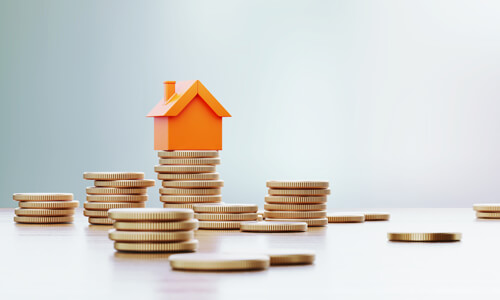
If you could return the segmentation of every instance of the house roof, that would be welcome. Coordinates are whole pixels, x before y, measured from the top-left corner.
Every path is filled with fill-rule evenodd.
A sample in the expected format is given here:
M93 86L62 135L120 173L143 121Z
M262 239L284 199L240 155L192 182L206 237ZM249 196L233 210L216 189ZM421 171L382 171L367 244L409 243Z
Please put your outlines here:
M232 117L199 80L192 80L190 81L183 81L175 83L175 93L166 101L162 100L148 113L147 117L170 116L176 116L198 95L203 99L208 106L212 109L214 113L220 117Z

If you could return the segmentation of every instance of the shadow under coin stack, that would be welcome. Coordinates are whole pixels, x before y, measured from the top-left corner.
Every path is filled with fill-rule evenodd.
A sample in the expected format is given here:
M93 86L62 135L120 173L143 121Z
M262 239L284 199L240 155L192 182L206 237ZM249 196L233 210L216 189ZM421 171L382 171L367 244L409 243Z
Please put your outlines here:
M239 230L241 222L248 221L257 221L257 214L258 206L254 204L224 204L216 205L204 204L194 205L195 218L199 220L199 229L235 230Z
M94 180L94 187L87 187L87 202L84 203L84 208L83 215L89 218L89 223L95 225L110 225L114 222L108 216L108 210L114 208L144 208L148 198L147 193L147 187L151 187L155 185L155 181L151 179L144 179L144 173L140 172L85 172L83 178L87 180Z
M162 188L160 188L160 199L163 203L164 208L188 208L192 209L195 204L214 203L221 203L221 187L223 187L223 181L219 179L219 175L216 171L216 165L220 164L220 160L218 151L209 151L180 150L176 151L159 151L158 156L160 165L155 166L155 170L158 174L158 179L162 180Z
M69 193L17 193L13 195L13 200L19 201L19 207L15 209L15 214L14 221L18 223L37 224L49 224L68 223L73 222L75 209L79 205L78 201L73 200L73 194Z
M310 227L326 226L328 223L326 205L327 197L330 193L329 185L329 181L267 181L268 194L265 198L266 203L264 206L265 210L264 215L266 221L297 222L305 222Z
M198 246L198 242L194 237L194 232L197 228L198 224L197 220L193 219L193 211L189 209L146 208L139 209L126 208L124 209L110 209L109 216L114 222L114 229L109 231L109 238L114 241L114 248L119 251L130 252L192 252L197 250Z

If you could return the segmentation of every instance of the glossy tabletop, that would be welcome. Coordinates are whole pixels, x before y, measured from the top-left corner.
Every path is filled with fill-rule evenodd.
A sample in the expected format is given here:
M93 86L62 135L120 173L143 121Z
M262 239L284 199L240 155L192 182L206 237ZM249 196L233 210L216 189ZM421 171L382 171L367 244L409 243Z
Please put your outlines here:
M13 223L14 209L0 209L0 288L0 299L260 299L310 299L322 297L326 299L458 299L482 296L500 296L500 220L476 220L472 209L388 209L392 219L387 222L369 222L357 224L331 224L326 227L312 228L303 233L245 233L237 231L197 231L196 236L200 244L199 252L224 252L258 250L276 248L313 249L317 255L315 265L274 267L264 271L215 273L174 271L169 266L167 254L132 254L115 252L106 232L112 227L89 225L81 210L77 211L74 224L62 225L23 225ZM463 241L454 243L396 243L387 241L387 231L458 231L463 233Z

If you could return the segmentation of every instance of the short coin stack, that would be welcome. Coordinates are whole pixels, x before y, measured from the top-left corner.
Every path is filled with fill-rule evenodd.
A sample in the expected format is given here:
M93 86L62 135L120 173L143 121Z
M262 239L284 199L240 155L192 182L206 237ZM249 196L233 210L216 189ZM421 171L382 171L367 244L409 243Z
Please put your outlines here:
M500 219L500 203L491 203L487 204L474 204L473 208L476 212L476 217L480 219Z
M94 187L87 187L87 202L84 203L84 215L89 218L89 223L96 225L111 225L113 221L108 216L108 210L114 208L144 208L148 198L147 193L147 187L154 186L155 181L150 179L144 179L144 173L140 172L85 172L83 178L89 180L94 180Z
M19 223L38 224L46 224L69 223L74 221L74 209L80 205L78 201L73 200L73 194L69 193L17 193L13 195L13 200L19 201L19 207L15 209L15 214L14 221Z
M116 250L127 252L189 252L196 251L198 246L198 242L194 237L194 232L197 228L198 224L197 220L193 219L193 211L189 209L146 208L133 209L125 208L123 209L110 209L109 216L114 222L114 229L109 231L109 238L115 242L114 246Z
M328 224L326 207L327 197L330 193L328 181L267 181L268 193L270 194L265 197L266 204L264 205L265 211L264 216L266 221L297 222L304 222L308 224L308 227L323 226Z
M239 230L241 222L246 221L257 221L257 214L258 206L254 204L222 204L218 205L202 204L194 205L195 218L199 220L199 229L208 229L231 230Z
M158 151L160 165L155 166L155 170L158 174L158 179L162 180L162 188L160 188L160 199L163 203L164 208L193 208L194 205L208 203L221 203L221 187L223 187L223 181L219 179L219 175L216 171L216 165L220 164L220 160L218 151L178 150L174 151Z

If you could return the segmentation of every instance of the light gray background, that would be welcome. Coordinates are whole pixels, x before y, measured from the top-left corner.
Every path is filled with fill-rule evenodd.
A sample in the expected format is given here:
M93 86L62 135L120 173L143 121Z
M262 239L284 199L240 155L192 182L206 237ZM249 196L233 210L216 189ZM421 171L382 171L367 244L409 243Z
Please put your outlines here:
M163 80L200 79L233 116L224 120L224 148L219 172L225 181L223 196L225 202L263 203L266 179L329 179L333 192L328 205L332 208L392 207L470 207L471 203L498 201L500 166L499 118L500 102L500 2L496 1L98 1L37 1L2 1L0 5L0 49L1 207L15 207L10 194L17 192L73 192L83 203L88 182L82 179L83 171L144 171L148 178L157 178L152 168L158 162L153 146L153 121L144 117L163 96ZM150 190L149 206L159 206L157 187Z

